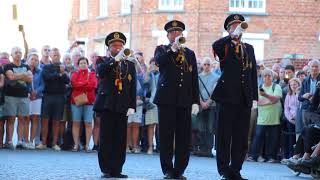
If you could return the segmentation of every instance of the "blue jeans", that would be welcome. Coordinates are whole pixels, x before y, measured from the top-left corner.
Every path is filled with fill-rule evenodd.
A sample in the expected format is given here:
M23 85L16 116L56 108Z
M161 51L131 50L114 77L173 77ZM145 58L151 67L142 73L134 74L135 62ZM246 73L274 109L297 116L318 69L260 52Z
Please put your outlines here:
M279 144L280 125L257 125L256 127L256 131L253 142L252 147L251 154L252 152L252 157L256 160L261 153L261 147L263 143L264 140L266 140L265 144L266 150L266 158L269 159L277 159L277 155Z

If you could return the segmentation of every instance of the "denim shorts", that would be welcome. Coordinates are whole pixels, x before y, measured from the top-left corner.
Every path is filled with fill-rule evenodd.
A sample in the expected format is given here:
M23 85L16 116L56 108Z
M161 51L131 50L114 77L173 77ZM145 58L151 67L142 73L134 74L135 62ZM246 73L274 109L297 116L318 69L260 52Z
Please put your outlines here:
M87 123L91 124L93 119L93 105L83 105L81 106L71 105L72 116L72 120L76 122L79 122L83 120L86 124Z
M19 97L5 96L5 102L3 111L3 115L6 116L29 116L29 106L30 102L29 98L25 97Z

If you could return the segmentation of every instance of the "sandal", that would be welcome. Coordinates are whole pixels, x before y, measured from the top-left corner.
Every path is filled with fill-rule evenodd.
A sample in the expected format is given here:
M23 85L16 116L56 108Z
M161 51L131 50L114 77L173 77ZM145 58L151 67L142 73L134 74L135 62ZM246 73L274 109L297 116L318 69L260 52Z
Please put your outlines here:
M86 146L85 148L85 152L89 153L90 152L92 151L90 150L89 146Z
M78 152L79 150L79 145L74 145L72 149L72 152Z

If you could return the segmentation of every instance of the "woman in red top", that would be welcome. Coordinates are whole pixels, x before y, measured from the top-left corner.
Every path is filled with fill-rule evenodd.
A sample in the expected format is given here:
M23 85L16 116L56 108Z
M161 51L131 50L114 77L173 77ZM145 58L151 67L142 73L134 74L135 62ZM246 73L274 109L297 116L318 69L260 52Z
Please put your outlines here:
M78 61L79 70L75 71L72 75L71 80L72 89L71 100L71 106L73 123L72 127L72 131L74 143L73 151L79 151L79 136L80 122L83 120L85 124L86 138L86 142L85 151L89 152L89 142L91 137L92 131L93 104L95 100L96 94L95 92L97 87L97 80L95 72L89 72L88 63L88 59L82 56ZM88 102L82 105L76 105L76 100L82 93L86 95Z

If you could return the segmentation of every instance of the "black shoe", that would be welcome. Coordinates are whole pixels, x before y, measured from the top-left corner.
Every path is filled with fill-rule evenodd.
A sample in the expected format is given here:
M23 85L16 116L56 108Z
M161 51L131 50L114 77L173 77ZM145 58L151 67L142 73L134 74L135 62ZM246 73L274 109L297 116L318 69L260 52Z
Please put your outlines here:
M175 178L175 179L182 180L187 180L187 178L185 176L181 175L176 177Z
M102 173L104 174L100 177L103 178L112 178L112 176L108 173Z
M99 148L98 145L94 145L92 149L92 151L93 151L97 152Z
M23 145L21 143L16 145L16 149L20 150L24 149Z
M222 180L232 180L230 177L223 175L219 178Z
M128 176L120 173L121 174L112 174L112 177L115 178L128 178Z
M231 179L238 180L249 180L247 179L246 179L241 176L240 172L235 172L232 176L234 177Z
M168 172L170 173L166 173L163 178L164 179L175 179L173 175L171 174L173 173Z

